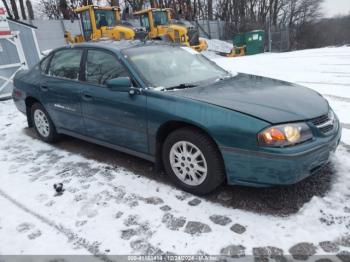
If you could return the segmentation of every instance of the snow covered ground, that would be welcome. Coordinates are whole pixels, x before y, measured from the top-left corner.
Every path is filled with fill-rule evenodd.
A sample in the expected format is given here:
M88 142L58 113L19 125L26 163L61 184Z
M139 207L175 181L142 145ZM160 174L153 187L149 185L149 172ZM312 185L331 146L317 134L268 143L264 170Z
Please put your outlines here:
M300 185L281 190L268 189L269 201L276 202L286 197L286 202L298 202L300 195L312 192L307 201L299 203L295 212L280 214L252 208L253 203L264 206L265 200L250 201L250 194L265 195L266 189L255 190L239 187L217 194L218 202L211 197L201 198L183 192L171 186L164 177L139 175L132 166L147 166L143 161L136 158L115 165L101 157L88 157L84 152L90 150L85 142L77 143L81 148L80 154L71 146L49 145L39 141L27 127L25 117L18 112L11 101L0 103L0 254L92 254L100 256L115 254L206 254L247 255L268 254L278 256L298 253L331 255L350 251L350 61L350 47L309 50L279 54L265 54L248 57L232 58L223 58L207 52L214 61L228 70L262 75L302 84L318 91L326 97L340 118L344 128L342 142L337 151L332 157L332 162L326 175L320 175L320 180L302 181ZM62 182L66 190L61 196L55 195L52 184ZM230 205L238 198L240 205ZM313 195L313 190L319 190L323 193ZM101 150L93 148L97 156ZM130 158L122 154L121 159Z

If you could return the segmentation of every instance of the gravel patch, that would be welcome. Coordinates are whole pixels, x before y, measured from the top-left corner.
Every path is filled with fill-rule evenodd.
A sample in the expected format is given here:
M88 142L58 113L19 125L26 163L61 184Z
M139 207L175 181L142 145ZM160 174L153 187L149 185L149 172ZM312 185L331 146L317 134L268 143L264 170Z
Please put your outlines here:
M171 207L167 205L163 205L165 206L162 206L159 208L163 211L170 211L171 209Z
M162 255L164 252L160 249L153 246L144 239L137 239L139 240L132 241L130 244L131 248L135 250L139 253L141 254L154 255Z
M220 215L213 215L208 218L213 222L213 223L224 226L232 222L232 220L228 217Z
M127 219L124 220L124 225L127 226L137 225L139 224L138 220L139 222L139 216L137 215L129 215Z
M166 226L168 229L176 231L177 230L178 230L185 225L186 221L186 218L184 217L173 217L175 216L169 213L167 213L163 216L162 221Z
M246 230L247 229L243 226L237 223L235 224L229 229L238 234L243 234Z
M149 197L147 198L140 198L140 200L141 200L148 204L157 205L162 204L164 203L163 199L162 199L158 197Z
M119 211L115 214L114 218L119 219L123 214L123 212Z
M322 241L324 242L320 242L319 245L322 249L324 251L328 253L337 253L339 250L339 248L337 244L333 242L329 241Z
M344 236L339 239L338 244L345 247L350 247L350 235L348 236Z
M254 258L255 261L269 261L269 257L271 259L273 259L276 261L285 261L286 259L283 255L283 250L279 248L271 246L267 246L265 247L257 247L252 249L252 251Z
M311 243L303 242L295 245L289 249L289 253L291 254L294 259L299 260L306 260L311 256L315 255L316 254L316 250L317 248Z
M201 200L197 198L196 198L192 199L192 200L188 202L188 205L193 206L198 206L201 202Z
M40 230L37 230L28 235L28 238L32 240L37 238L41 236L42 234Z
M350 252L346 251L341 251L341 252L337 254L337 258L342 262L350 262Z
M229 256L235 258L244 257L245 255L245 247L241 245L231 245L226 247L222 249L221 248L220 254L222 255Z
M18 231L16 232L22 233L26 232L34 228L35 226L33 224L29 223L23 223L19 225L18 225L16 229Z
M125 229L127 230L122 230L121 233L121 238L125 240L129 240L129 239L138 234L138 232L134 229Z
M210 227L206 224L200 222L194 221L189 221L186 225L184 232L194 235L198 235L202 233L208 233L212 231Z

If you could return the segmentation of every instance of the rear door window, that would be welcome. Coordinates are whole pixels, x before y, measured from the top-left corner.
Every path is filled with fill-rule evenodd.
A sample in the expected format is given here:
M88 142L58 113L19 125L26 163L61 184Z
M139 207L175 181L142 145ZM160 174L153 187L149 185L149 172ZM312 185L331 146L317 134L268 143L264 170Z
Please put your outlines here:
M48 74L51 76L69 79L76 80L80 79L79 78L80 68L80 64L83 51L82 49L71 49L67 50L62 50L55 52L52 59L51 60Z
M45 74L47 69L47 67L49 63L51 56L51 55L48 56L43 58L41 62L40 63L40 70L43 71L41 72Z
M106 52L98 50L88 50L85 69L85 78L87 82L94 84L100 85L104 85L107 80L119 77L129 76L127 71L124 67L113 54Z

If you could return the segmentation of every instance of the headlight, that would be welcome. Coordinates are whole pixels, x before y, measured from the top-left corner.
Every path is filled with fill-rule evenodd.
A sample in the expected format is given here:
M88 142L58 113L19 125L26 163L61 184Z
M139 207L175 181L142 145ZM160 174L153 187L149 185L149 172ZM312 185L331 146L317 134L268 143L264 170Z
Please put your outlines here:
M278 147L283 147L298 144L307 141L313 137L312 133L310 129L306 123L292 123L290 124L286 124L273 126L266 129L262 131L258 134L258 139L259 145L263 146Z

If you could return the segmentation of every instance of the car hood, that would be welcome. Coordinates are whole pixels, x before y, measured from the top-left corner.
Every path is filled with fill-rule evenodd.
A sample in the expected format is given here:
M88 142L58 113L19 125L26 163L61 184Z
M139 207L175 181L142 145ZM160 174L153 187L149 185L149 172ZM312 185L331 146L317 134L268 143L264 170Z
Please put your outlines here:
M208 103L237 111L262 119L271 123L278 123L298 121L315 118L327 114L329 109L328 102L318 93L305 87L282 81L263 77L244 74L238 74L237 76L219 81L209 85L202 85L194 88L180 89L173 91L166 92L176 96L183 97Z

